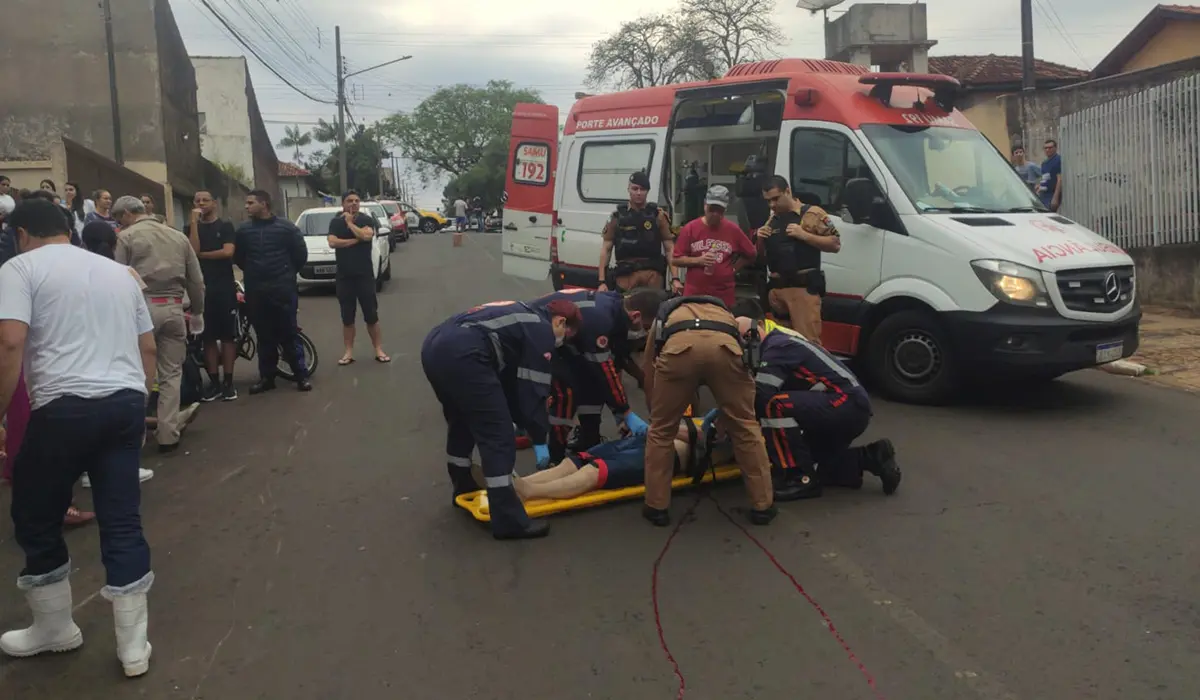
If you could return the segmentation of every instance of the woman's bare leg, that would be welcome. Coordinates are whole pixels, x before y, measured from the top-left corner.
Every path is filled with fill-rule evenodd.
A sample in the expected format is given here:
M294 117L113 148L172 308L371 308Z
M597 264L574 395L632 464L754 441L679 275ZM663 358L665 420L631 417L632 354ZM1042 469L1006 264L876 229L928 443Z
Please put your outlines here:
M530 479L514 476L514 488L522 500L545 499L570 499L596 490L599 482L599 469L593 465L587 464L568 475L557 479L530 483Z
M556 466L546 469L521 478L525 483L530 484L544 483L566 477L576 472L578 468L574 462L570 459L565 459Z

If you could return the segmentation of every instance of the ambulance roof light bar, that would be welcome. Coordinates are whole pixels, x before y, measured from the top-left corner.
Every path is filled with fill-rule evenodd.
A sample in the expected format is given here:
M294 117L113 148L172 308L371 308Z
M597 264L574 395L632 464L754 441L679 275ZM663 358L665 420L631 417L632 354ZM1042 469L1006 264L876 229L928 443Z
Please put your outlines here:
M934 93L934 102L948 113L954 109L956 98L962 86L958 80L950 76L935 74L887 72L864 73L858 80L859 84L872 85L870 96L879 100L887 107L891 107L892 88L897 85L930 88Z

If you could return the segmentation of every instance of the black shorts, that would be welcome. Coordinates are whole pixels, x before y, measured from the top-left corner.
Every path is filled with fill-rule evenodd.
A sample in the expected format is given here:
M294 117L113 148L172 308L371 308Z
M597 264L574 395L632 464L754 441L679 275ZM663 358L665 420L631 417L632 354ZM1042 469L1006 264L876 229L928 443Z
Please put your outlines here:
M378 321L378 305L374 279L370 274L336 279L336 294L340 308L342 322L344 326L353 326L355 322L357 307L361 306L364 320L367 325L375 325Z
M208 292L205 297L204 323L205 327L202 336L204 340L230 342L236 339L238 332L236 317L236 295L231 290L228 294Z

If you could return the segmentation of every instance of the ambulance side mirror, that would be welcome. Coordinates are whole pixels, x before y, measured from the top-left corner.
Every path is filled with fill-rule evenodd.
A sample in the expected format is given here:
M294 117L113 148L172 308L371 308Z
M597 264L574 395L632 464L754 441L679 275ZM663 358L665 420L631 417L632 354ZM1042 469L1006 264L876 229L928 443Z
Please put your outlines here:
M869 220L877 205L883 203L883 196L877 185L870 178L853 178L846 182L843 197L846 208L857 223L865 222Z

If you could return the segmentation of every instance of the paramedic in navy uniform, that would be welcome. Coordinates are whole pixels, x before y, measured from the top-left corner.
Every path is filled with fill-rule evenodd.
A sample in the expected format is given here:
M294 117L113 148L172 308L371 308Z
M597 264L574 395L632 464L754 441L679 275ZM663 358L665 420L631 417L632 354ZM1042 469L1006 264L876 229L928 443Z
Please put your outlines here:
M566 458L568 437L577 417L579 429L576 441L569 447L576 452L592 448L601 442L601 415L604 405L608 406L617 422L632 434L643 434L649 428L636 414L632 414L620 370L637 368L631 357L630 331L647 331L661 304L669 297L663 289L640 288L625 296L617 292L596 292L588 290L570 290L549 294L529 303L537 310L562 300L573 303L580 309L582 321L578 333L558 350L552 362L552 383L548 409L550 413L550 463L557 464Z
M471 471L471 453L478 446L490 509L492 533L496 539L527 539L548 535L548 523L530 520L514 488L512 478L516 455L514 423L525 429L533 442L539 469L549 464L547 400L551 384L551 360L556 348L576 333L583 319L577 305L561 299L537 309L519 302L492 302L452 317L434 328L423 342L421 360L425 374L443 408L448 427L447 464L455 496L479 490Z

